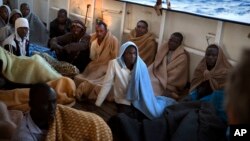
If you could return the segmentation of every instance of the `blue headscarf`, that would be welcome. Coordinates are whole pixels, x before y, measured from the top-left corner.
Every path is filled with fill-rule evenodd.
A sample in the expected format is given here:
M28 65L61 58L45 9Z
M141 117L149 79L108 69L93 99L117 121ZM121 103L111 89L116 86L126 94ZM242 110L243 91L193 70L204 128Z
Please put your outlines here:
M126 95L126 98L131 101L132 101L133 106L139 110L146 116L150 119L152 119L160 117L163 115L164 110L166 107L175 103L174 99L162 96L155 96L153 90L151 83L150 77L149 76L147 67L143 60L141 59L139 55L137 46L132 42L128 41L121 46L118 58L117 57L118 61L122 68L125 67L125 61L124 63L123 55L125 51L129 46L133 46L136 48L137 52L137 57L132 71L130 83L129 82L127 91Z

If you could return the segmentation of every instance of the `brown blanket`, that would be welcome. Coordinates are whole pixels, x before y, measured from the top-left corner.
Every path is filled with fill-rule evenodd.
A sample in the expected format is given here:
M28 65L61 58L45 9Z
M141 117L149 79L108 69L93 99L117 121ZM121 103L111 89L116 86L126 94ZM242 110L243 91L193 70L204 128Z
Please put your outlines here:
M49 130L46 140L51 141L112 141L112 134L110 129L104 120L100 117L93 113L87 112L82 111L78 110L58 104L56 112L56 116Z
M209 80L210 85L213 90L217 90L218 89L223 88L226 82L226 78L231 67L232 67L230 63L228 61L221 48L219 46L219 50L218 57L216 63L216 64L212 70L208 71L207 68L205 57L203 58L196 68L194 72L194 77L191 82L191 85L190 92L193 90L204 81Z
M148 66L154 62L155 56L157 52L157 44L155 40L155 36L151 33L149 33L149 32L144 35L140 37L136 37L136 33L135 30L132 30L129 35L128 40L133 42L137 45L139 52L140 56L146 64Z
M181 92L187 82L188 78L188 61L187 54L182 46L179 47L173 52L171 60L169 64L167 64L167 54L169 51L168 44L166 43L161 46L161 47L156 56L154 63L149 66L149 72L151 80L155 95L163 95L178 99L181 94L180 92ZM167 89L168 93L165 93Z

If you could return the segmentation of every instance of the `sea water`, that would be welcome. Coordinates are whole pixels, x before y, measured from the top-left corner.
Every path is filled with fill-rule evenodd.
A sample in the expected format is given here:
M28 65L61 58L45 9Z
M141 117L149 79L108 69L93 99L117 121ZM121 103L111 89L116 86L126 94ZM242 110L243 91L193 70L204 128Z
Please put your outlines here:
M171 9L177 11L185 12L197 15L224 20L229 21L250 25L250 0L170 0L171 4ZM154 6L156 1L157 0L122 0L125 1L147 5ZM163 0L162 8L167 8L166 1L167 0Z

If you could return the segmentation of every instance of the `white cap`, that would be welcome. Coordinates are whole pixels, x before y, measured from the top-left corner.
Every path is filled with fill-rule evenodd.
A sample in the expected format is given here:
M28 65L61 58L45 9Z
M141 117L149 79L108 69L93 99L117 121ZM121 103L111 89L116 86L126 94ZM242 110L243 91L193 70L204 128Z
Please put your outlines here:
M25 27L29 28L29 24L27 19L25 18L18 18L17 20L16 18L15 25L15 29L16 29L20 27Z

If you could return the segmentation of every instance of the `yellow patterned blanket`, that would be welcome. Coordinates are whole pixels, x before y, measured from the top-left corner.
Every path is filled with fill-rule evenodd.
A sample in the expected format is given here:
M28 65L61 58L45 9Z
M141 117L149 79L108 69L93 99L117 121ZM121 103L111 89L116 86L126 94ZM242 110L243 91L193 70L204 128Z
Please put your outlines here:
M78 110L58 104L56 112L56 116L49 130L46 141L112 141L112 134L110 129L104 120L100 117L93 113L87 112L82 111Z

